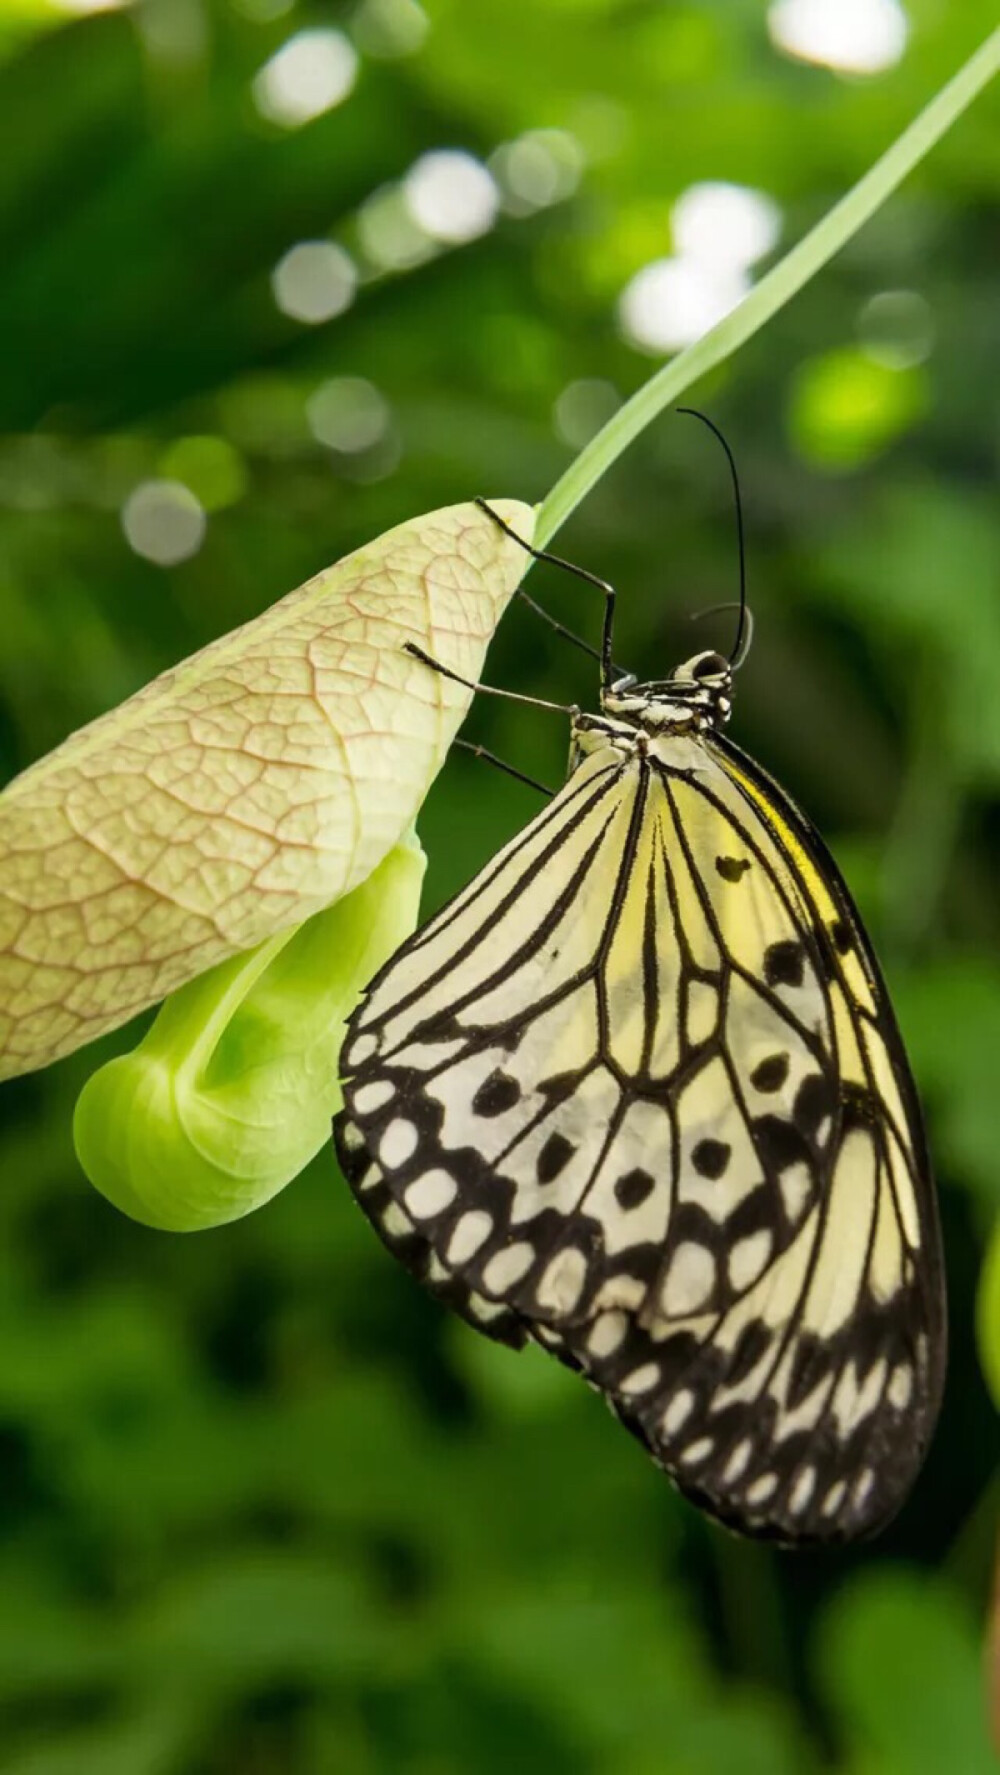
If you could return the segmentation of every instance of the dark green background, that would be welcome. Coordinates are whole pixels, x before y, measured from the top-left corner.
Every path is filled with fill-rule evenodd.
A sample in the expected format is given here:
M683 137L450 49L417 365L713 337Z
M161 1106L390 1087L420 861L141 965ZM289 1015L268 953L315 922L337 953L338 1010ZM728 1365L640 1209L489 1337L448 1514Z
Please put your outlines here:
M0 1775L244 1775L333 1770L366 1775L787 1775L833 1769L848 1775L976 1775L992 1766L980 1717L978 1640L990 1565L999 1439L972 1345L973 1287L1000 1190L998 903L1000 744L997 462L999 104L990 92L854 244L695 398L726 428L742 467L757 644L741 680L733 734L798 796L835 846L882 952L928 1107L951 1273L953 1354L944 1416L928 1465L898 1523L870 1550L799 1558L737 1543L696 1517L588 1392L551 1362L496 1350L444 1315L381 1250L324 1154L280 1199L241 1225L181 1239L129 1225L88 1188L71 1152L71 1107L94 1051L2 1088L0 1147ZM989 0L912 0L912 40L899 67L868 81L844 80L777 55L753 0L436 0L420 54L365 63L351 99L300 131L265 125L249 101L254 71L302 23L351 23L347 10L174 0L68 24L27 0L0 11L0 776L13 775L75 727L390 523L480 492L538 500L572 457L551 416L568 382L596 377L630 393L654 366L617 335L614 299L640 265L669 251L670 203L695 179L736 178L782 204L785 245L818 219L996 22ZM591 128L602 119L619 146L587 168L577 195L403 274L376 280L330 325L299 326L274 307L268 274L294 241L328 235L354 250L357 206L429 147L460 146L482 156L529 127ZM736 569L725 462L694 422L664 416L577 513L558 545L621 586L620 658L653 676L693 647L688 615L732 595ZM120 504L188 436L222 437L234 452L199 554L171 570L144 563L123 539ZM430 905L463 881L536 807L532 794L456 754L425 808ZM595 694L589 665L515 607L490 653L492 681L567 701ZM364 375L390 402L396 450L337 457L310 436L304 403L323 380ZM919 367L885 373L859 350L859 318L872 295L915 290L933 316L934 348ZM567 736L560 720L482 704L468 730L537 774L558 780ZM594 636L599 612L583 586L536 572L530 589Z

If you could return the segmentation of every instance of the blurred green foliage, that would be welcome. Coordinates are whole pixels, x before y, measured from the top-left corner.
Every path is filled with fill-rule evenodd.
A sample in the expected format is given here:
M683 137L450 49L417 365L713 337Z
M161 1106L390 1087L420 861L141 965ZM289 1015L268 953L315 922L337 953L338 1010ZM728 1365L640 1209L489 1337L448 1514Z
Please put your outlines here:
M697 1518L578 1383L541 1358L494 1350L425 1300L362 1223L327 1156L248 1222L184 1240L130 1225L84 1184L71 1153L70 1114L81 1080L133 1032L4 1089L0 1105L0 1758L1 1775L251 1775L335 1769L363 1775L730 1775L921 1775L991 1767L978 1703L978 1627L992 1542L1000 1436L975 1360L972 1299L998 1183L1000 636L997 595L997 94L987 93L880 218L697 398L727 429L742 467L758 640L741 682L734 732L809 808L842 857L884 957L927 1102L951 1272L954 1342L946 1412L926 1471L898 1523L870 1550L797 1558L734 1542ZM778 203L786 245L822 214L996 22L989 0L912 0L906 54L882 75L849 80L778 53L760 5L632 0L367 0L350 10L277 0L164 0L71 21L40 0L0 8L0 772L9 777L78 725L393 521L481 492L540 499L586 434L651 366L617 329L615 300L637 270L671 251L671 205L694 181L737 180ZM736 570L724 464L699 429L665 417L577 514L558 546L621 585L620 659L653 675L690 647L689 615L730 596ZM535 807L530 792L456 755L424 810L431 906L460 884ZM437 251L407 219L397 183L422 153L456 147L489 158L507 204L482 237ZM341 28L362 52L350 96L298 128L262 116L251 83L287 39L308 26ZM565 701L593 699L590 665L515 608L490 653L494 681ZM335 243L361 271L354 299L327 323L306 324L276 306L271 273L296 242ZM560 722L482 703L469 731L532 772L558 781L567 737ZM196 551L163 566L128 546L121 511L144 482L188 489L157 535ZM599 615L579 585L534 573L530 590L593 636ZM558 130L558 153L539 157L508 152L526 131Z

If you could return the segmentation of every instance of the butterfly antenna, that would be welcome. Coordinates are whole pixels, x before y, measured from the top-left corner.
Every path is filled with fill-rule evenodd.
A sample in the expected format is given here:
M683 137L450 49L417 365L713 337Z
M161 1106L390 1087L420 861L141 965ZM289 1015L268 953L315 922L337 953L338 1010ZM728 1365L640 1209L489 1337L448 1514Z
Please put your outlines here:
M678 407L677 412L698 418L712 431L723 447L730 467L734 494L739 561L739 615L735 642L729 658L730 668L735 671L742 665L748 653L753 633L753 625L747 605L746 590L745 542L741 496L736 466L732 451L724 435L711 419L699 410L686 407Z
M742 665L748 654L752 645L755 629L753 609L747 604L743 608L744 614L742 648L739 654L735 652L730 660L730 669L736 671ZM733 600L690 613L690 620L699 621L729 611L737 610L741 607Z

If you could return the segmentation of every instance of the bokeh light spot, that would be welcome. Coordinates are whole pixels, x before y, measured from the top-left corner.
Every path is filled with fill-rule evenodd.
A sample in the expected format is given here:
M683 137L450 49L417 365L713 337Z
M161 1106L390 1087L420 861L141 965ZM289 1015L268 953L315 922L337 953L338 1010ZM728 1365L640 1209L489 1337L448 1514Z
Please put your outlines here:
M880 291L866 303L858 318L858 332L864 351L874 361L894 370L905 369L925 361L932 350L935 330L932 312L925 298L913 290Z
M776 47L795 58L847 73L874 74L897 64L905 50L909 29L907 16L898 0L774 0L767 14L769 34Z
M584 378L569 383L556 399L553 409L553 421L558 436L572 448L582 448L616 412L621 404L621 397L612 383L604 379Z
M249 453L260 453L278 459L292 459L310 450L310 436L304 409L308 388L287 376L257 372L240 378L220 391L214 404L220 431Z
M671 220L674 246L680 256L723 271L745 269L770 252L781 236L781 209L767 194L751 188L721 181L699 183L688 188L672 207Z
M288 316L306 324L318 324L336 317L351 305L356 291L357 275L353 261L343 248L328 241L309 241L299 243L289 250L279 262L272 275L272 286L277 306Z
M346 376L329 379L316 389L307 402L307 416L311 430L318 441L339 452L350 454L369 450L385 437L390 423L390 408L383 395L370 381L358 377Z
M577 189L584 164L584 154L579 142L565 130L539 129L526 132L511 142L502 144L490 158L489 169L501 187L504 208L514 214L526 214L566 199Z
M430 27L429 19L417 0L362 0L351 20L352 35L357 48L365 55L374 59L390 60L413 54L421 48Z
M182 483L193 492L206 512L222 509L239 501L247 490L247 476L244 458L228 439L211 434L183 436L169 446L158 463L158 470L164 478Z
M615 159L629 144L635 128L627 106L603 93L589 93L584 95L573 105L569 118L569 126L574 137L580 144L586 160L592 164Z
M344 101L352 91L357 77L358 59L355 49L345 35L336 29L320 27L298 32L285 43L258 72L253 81L253 97L258 110L269 120L285 128L298 128Z
M412 216L398 185L386 185L377 189L364 202L357 213L356 224L358 245L364 258L372 268L378 271L398 271L410 268L425 261L435 253L436 247Z
M917 368L894 370L877 363L858 349L846 348L800 363L791 387L788 417L791 438L799 454L813 465L833 472L849 472L872 460L915 423L926 410L928 396L925 375Z
M465 150L442 149L428 152L417 160L406 176L403 187L404 200L414 222L431 238L443 242L457 244L481 237L494 225L499 205L499 195L495 181L486 167Z
M619 320L629 342L650 353L671 352L694 342L737 306L750 287L749 281L740 270L709 268L689 259L673 258L656 260L639 270L624 290L619 301Z
M201 547L206 532L206 519L203 507L190 489L176 480L152 479L143 482L130 493L121 512L122 528L129 544L135 553L159 566L175 565L195 555Z

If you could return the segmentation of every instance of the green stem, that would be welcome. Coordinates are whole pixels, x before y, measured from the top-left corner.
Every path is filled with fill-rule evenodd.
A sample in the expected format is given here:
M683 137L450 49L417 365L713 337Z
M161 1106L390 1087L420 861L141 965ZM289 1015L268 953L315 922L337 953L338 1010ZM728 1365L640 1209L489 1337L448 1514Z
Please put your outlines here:
M763 279L731 314L652 376L587 445L549 493L539 509L534 544L543 549L579 503L634 439L661 411L710 370L720 364L761 327L847 243L962 114L1000 68L1000 30L999 26L863 177Z
M940 729L930 714L936 701L928 669L919 677L919 693L912 697L910 761L883 854L881 874L881 893L884 928L888 943L912 958L933 927L965 811L965 789L940 738Z

